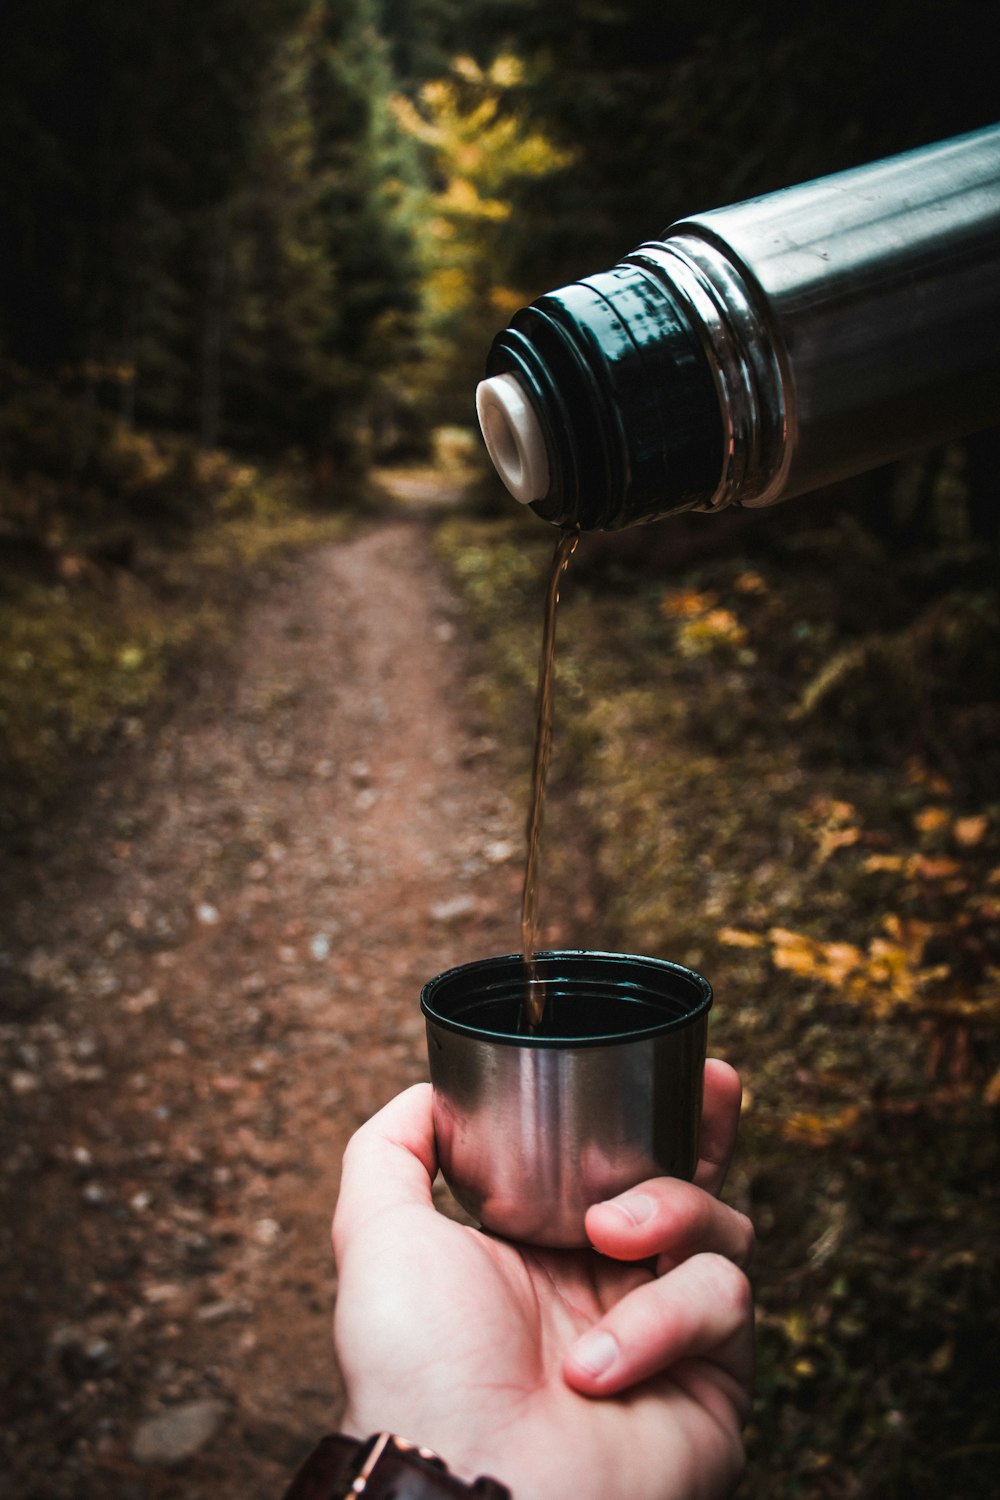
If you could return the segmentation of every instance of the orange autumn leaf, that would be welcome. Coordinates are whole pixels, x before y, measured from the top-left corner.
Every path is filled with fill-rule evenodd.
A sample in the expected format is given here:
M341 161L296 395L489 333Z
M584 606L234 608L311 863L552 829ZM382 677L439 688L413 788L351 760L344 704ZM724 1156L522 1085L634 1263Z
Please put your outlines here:
M934 795L947 797L951 795L951 786L947 779L939 773L932 771L918 758L914 757L908 761L906 769L906 780L909 785L921 786Z
M952 827L953 838L962 848L969 848L974 847L982 841L988 826L988 817L984 814L973 816L968 816L956 819Z
M670 590L664 597L661 603L661 610L665 617L670 618L692 619L705 614L719 603L719 597L716 593L699 591L692 589Z
M863 951L853 944L838 942L819 942L805 935L777 928L770 931L769 936L772 946L772 960L775 966L804 978L816 978L835 988L842 987L850 975L864 963Z
M746 632L734 614L725 608L717 607L685 619L678 633L678 646L684 654L695 657L706 654L717 647L740 647L746 642Z
M734 588L738 593L762 595L768 592L766 583L758 573L749 570L740 574L734 581Z
M766 941L763 935L744 930L728 927L719 930L717 935L720 942L732 946L747 949L753 949L763 947Z
M935 929L932 924L915 918L904 918L891 912L883 919L883 927L890 937L903 947L909 961L915 964L922 963L925 948Z
M849 802L842 800L829 798L824 796L817 796L810 802L810 813L813 819L844 824L855 820L857 816L856 808Z
M939 806L932 805L924 808L914 815L913 822L917 830L922 833L932 833L940 830L949 824L950 818L946 810Z
M907 863L907 873L924 880L943 880L962 874L962 867L956 860L944 857L934 858L915 856Z
M858 842L861 836L861 830L858 824L856 807L847 801L820 796L813 799L810 805L810 817L818 825L814 834L817 846L814 857L817 864L822 864L839 849L852 846Z
M799 1112L791 1114L784 1123L782 1132L786 1140L816 1146L828 1145L856 1124L861 1114L861 1107L851 1104L828 1116L815 1113Z
M858 842L862 831L857 827L843 827L841 828L825 828L820 830L817 836L817 847L814 857L817 864L825 863L828 858L839 849L852 846Z
M785 929L773 928L768 935L772 945L772 960L777 967L804 977L812 977L816 974L818 944L806 936Z
M863 873L896 872L901 871L904 865L904 859L902 855L880 854L872 854L866 858L862 866Z

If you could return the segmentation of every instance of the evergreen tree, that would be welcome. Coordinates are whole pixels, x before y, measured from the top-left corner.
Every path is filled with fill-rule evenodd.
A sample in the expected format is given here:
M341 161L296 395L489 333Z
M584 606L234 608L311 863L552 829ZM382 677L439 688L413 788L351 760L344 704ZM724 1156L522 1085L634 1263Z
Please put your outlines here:
M387 44L377 29L372 0L318 0L312 19L316 34L307 86L314 136L313 172L319 186L317 206L333 281L333 299L324 340L336 397L323 433L324 445L334 462L344 462L391 424L393 410L403 396L392 376L410 355L419 270L415 256L413 216L417 166L413 149L397 125L389 104L394 85Z
M526 0L478 0L464 9L464 45L482 61L507 46L525 63L525 85L518 100L553 140L574 152L562 173L543 184L523 182L511 221L531 227L519 239L520 281L539 290L612 263L623 252L685 213L720 205L991 122L1000 108L995 59L982 42L982 8L973 0L889 0L877 6L854 0L835 6L812 0L790 8L783 0L764 0L750 8L736 0L718 0L709 8L690 0L553 0L542 8Z

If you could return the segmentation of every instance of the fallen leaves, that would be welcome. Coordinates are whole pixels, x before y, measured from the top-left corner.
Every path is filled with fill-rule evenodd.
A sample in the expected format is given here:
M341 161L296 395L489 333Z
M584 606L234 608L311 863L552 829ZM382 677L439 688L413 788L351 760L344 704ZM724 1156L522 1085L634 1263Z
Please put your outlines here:
M720 928L717 939L725 945L750 950L767 948L773 966L800 979L817 981L880 1021L902 1014L941 1022L977 1022L991 1025L1000 1019L1000 971L988 965L984 983L972 985L955 974L952 964L926 961L930 944L947 932L940 925L892 912L882 917L881 929L864 946L846 941L826 941L789 929L774 926L764 934L731 927ZM1000 1085L995 1077L991 1082L1000 1101Z
M861 1105L851 1104L826 1113L800 1111L791 1113L783 1120L782 1133L786 1140L814 1147L828 1146L835 1140L841 1138L856 1126L862 1115Z
M661 602L661 612L666 619L679 622L677 646L682 655L693 657L704 656L720 647L736 648L745 646L747 639L746 629L732 611L722 606L717 593L687 588L667 591ZM742 592L753 592L753 587L747 587Z
M955 820L952 826L952 832L956 843L963 848L973 848L981 844L989 826L989 820L987 814L983 813L973 816L961 817Z

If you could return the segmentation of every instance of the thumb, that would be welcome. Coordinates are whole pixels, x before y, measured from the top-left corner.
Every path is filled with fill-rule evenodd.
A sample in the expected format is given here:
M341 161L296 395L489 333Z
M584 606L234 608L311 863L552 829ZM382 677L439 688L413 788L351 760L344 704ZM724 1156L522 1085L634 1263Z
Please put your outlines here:
M384 1209L412 1205L432 1207L431 1188L437 1169L430 1085L422 1082L404 1091L359 1128L349 1142L343 1157L340 1189L333 1224L333 1248L338 1262L347 1236Z

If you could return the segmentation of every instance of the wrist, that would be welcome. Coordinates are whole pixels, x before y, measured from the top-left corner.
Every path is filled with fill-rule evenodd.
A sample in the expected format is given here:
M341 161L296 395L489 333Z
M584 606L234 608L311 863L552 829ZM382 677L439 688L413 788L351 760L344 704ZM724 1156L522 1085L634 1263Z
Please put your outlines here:
M412 1391L399 1398L396 1393L382 1388L377 1392L363 1393L361 1401L352 1401L349 1394L338 1423L338 1431L360 1442L369 1440L372 1434L386 1431L398 1435L412 1447L436 1453L447 1465L449 1474L470 1485L481 1475L497 1473L507 1455L496 1457L484 1431L480 1413L463 1410L461 1400L455 1397L429 1402L413 1399Z
M476 1500L511 1500L510 1491L489 1476L479 1476L469 1484L450 1472L444 1460L430 1450L421 1448L398 1436L383 1432L363 1440L341 1433L325 1437L301 1467L284 1500L380 1500L461 1500L461 1496Z

